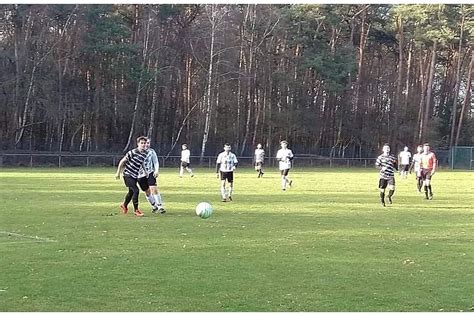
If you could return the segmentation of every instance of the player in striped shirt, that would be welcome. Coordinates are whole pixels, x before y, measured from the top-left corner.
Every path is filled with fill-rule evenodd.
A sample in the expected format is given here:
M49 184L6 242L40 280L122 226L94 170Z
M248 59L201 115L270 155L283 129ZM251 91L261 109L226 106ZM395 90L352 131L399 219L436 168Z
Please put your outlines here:
M390 154L390 146L385 143L382 150L383 152L377 159L375 165L380 171L379 184L381 204L385 208L385 190L388 186L389 191L388 196L388 200L391 205L392 203L392 197L394 193L395 189L395 179L394 174L397 169L398 171L398 164L396 158Z
M421 190L423 183L423 181L421 177L421 157L423 150L423 146L418 144L417 149L417 153L413 155L412 163L410 169L410 173L413 169L414 171L416 176L417 184L417 192L421 194Z
M263 167L264 161L265 152L262 148L262 146L260 143L257 145L257 149L256 147L254 155L255 166L255 170L258 171L258 178L262 177L264 173L263 171Z
M231 147L227 142L224 146L224 151L219 154L217 158L216 165L216 174L220 177L221 183L221 187L220 189L222 198L222 202L232 201L233 185L233 173L238 163L236 156L230 151ZM225 187L226 179L229 184L229 189L227 192Z
M137 137L137 148L130 150L120 161L117 168L116 179L120 179L120 174L123 168L123 176L124 182L128 189L128 192L123 203L119 204L124 214L128 214L128 205L132 200L134 209L134 215L140 217L144 216L143 212L140 211L139 206L139 189L137 185L139 173L141 168L144 168L144 163L147 156L146 143L148 139L144 136ZM141 189L149 189L146 186Z
M427 142L423 146L423 152L421 155L421 178L423 181L424 186L425 198L432 200L433 196L431 185L431 177L435 174L438 162L434 153L430 151L430 146Z
M292 163L294 156L291 150L287 148L288 144L289 143L285 140L284 140L280 142L281 147L278 151L276 155L276 158L279 162L279 168L281 175L281 180L282 190L286 192L286 185L288 184L289 187L291 187L293 182L292 180L288 178L288 174L290 169L291 169Z
M162 215L166 213L165 209L164 209L161 195L157 188L157 178L159 174L159 163L157 155L154 149L150 148L151 144L151 141L148 137L145 147L147 151L147 156L144 163L144 167L140 170L138 179L138 183L140 187L145 193L149 202L152 207L152 213L156 214L158 212Z

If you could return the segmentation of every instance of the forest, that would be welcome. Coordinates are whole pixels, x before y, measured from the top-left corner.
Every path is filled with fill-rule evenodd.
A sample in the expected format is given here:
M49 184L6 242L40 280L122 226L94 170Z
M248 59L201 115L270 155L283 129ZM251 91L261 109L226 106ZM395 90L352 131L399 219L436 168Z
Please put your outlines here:
M153 146L160 155L179 152L182 143L188 143L193 155L215 155L227 141L237 155L251 155L257 143L261 143L270 154L275 154L280 140L286 139L295 153L339 157L366 157L378 152L385 142L399 149L406 145L412 148L422 142L430 142L435 149L474 144L474 104L472 95L474 19L474 5L465 4L148 4L0 4L0 151L105 152L122 153L134 147L136 136L150 136Z

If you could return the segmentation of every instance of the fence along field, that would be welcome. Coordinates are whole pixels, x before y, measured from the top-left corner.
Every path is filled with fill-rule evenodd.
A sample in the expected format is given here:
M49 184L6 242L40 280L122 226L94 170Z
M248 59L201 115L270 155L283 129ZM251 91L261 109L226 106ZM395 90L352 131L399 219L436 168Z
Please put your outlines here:
M195 168L195 178L179 178L177 168L164 168L158 180L168 215L153 217L142 193L140 199L145 218L121 215L117 206L126 193L122 181L114 181L115 168L5 168L0 171L0 244L1 258L0 290L1 311L342 311L472 311L474 244L473 210L474 198L470 189L474 179L472 172L440 170L433 179L434 200L426 201L416 192L413 174L406 180L398 179L393 205L384 209L379 206L377 186L378 171L371 168L296 168L292 172L293 188L282 194L277 169L267 165L264 177L257 180L255 170L239 167L236 171L234 201L226 204L219 201L219 182L211 168ZM201 200L213 204L214 214L205 221L194 215L194 208Z

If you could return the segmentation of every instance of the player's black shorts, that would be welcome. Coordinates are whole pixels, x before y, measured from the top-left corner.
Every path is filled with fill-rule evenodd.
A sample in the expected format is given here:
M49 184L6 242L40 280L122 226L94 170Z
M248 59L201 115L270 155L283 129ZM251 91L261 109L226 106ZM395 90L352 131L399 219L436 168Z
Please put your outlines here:
M388 179L379 179L379 187L380 189L384 189L389 185L395 186L395 179L396 178L392 177Z
M284 170L280 170L282 176L287 176L289 172L290 169L286 169Z
M181 166L184 168L190 168L191 167L190 163L184 162L186 161L181 161Z
M262 168L263 164L263 162L256 162L255 165L255 170L260 170Z
M149 182L149 178L150 176L154 178L153 174L151 173L148 177L144 177L138 178L138 183L142 191L144 191L148 190L150 186ZM155 186L156 184L156 179L154 179L155 181Z
M426 169L422 168L421 171L421 176L420 176L422 180L431 180L432 175L431 174L431 169Z
M124 182L126 186L126 187L138 190L137 183L138 179L128 175L124 175L123 178Z
M230 183L234 182L233 181L233 174L232 170L231 172L226 172L220 171L220 179L222 180L226 180Z
M401 170L407 172L409 171L409 165L401 165Z

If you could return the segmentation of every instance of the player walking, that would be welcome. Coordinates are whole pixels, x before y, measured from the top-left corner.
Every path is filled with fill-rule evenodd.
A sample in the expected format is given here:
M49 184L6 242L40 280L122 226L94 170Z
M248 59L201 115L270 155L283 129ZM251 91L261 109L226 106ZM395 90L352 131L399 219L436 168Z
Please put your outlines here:
M392 204L392 197L394 193L395 189L395 181L394 172L398 169L397 162L396 158L390 154L390 146L385 143L382 150L384 152L378 157L375 164L380 170L379 186L380 192L381 205L385 208L385 189L388 187L389 190L388 197L389 204Z
M287 148L288 144L289 143L285 140L284 140L280 142L281 147L282 148L278 150L276 157L279 162L279 168L281 175L281 180L282 190L286 192L286 185L288 184L289 187L291 187L293 181L287 177L290 169L291 169L292 163L294 156L291 150Z
M137 148L130 150L120 161L117 168L117 171L115 176L117 180L120 179L120 174L123 168L123 176L124 182L128 189L128 192L123 203L119 204L124 214L128 214L128 205L132 200L134 208L134 215L140 217L145 215L140 211L138 198L139 196L139 189L137 185L138 177L141 168L144 168L144 163L147 156L146 144L147 138L143 136L137 137Z
M423 183L423 181L421 177L421 159L423 150L423 146L418 144L417 149L417 153L413 155L413 158L412 163L410 169L410 173L413 169L415 172L417 183L417 192L421 194L421 190Z
M400 172L401 177L406 179L409 170L411 158L412 156L410 152L409 153L408 148L409 147L405 146L403 152L402 150L399 154L399 160L401 165Z
M431 185L431 177L435 174L438 162L434 153L430 151L430 146L427 142L423 146L423 152L421 155L421 178L424 184L425 198L432 200L433 196Z
M256 147L254 155L255 165L255 170L258 171L258 178L262 177L264 173L263 171L263 167L264 161L265 152L262 148L262 146L259 142L259 144L257 144L257 149Z
M231 147L227 142L224 146L224 151L219 154L217 158L216 165L216 174L218 174L218 178L220 176L221 184L220 191L221 189L222 202L232 201L233 185L233 173L238 163L238 161L234 153L231 152ZM227 193L225 185L226 183L226 179L229 184L229 189Z
M194 175L190 164L190 151L187 146L187 144L183 144L182 147L181 156L180 167L180 171L179 176L182 177L183 177L184 169L185 169L189 172L191 177L195 176Z

